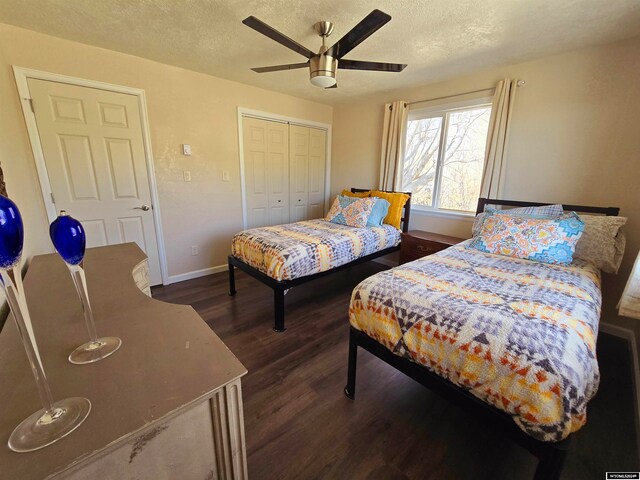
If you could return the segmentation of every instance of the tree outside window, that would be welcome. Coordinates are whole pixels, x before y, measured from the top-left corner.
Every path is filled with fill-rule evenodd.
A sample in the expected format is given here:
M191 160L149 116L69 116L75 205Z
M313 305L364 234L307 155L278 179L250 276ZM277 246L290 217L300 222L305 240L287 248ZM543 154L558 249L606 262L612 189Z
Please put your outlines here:
M402 173L402 190L412 192L412 204L431 209L451 210L461 212L473 212L480 192L491 106L486 103L463 108L446 109L410 116L407 122L405 152Z

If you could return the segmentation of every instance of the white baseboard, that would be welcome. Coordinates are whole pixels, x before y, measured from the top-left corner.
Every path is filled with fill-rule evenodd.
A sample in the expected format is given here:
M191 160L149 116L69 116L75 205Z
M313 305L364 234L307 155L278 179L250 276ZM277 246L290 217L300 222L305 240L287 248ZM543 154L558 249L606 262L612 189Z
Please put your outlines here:
M634 385L635 399L634 405L635 409L636 436L638 451L638 457L640 460L640 367L638 363L638 352L635 334L632 330L605 323L600 323L600 331L619 337L627 339L630 345L633 374L632 380Z
M199 270L188 272L181 274L175 275L171 275L168 277L169 283L167 284L172 284L209 275L222 272L228 270L228 264L224 264Z

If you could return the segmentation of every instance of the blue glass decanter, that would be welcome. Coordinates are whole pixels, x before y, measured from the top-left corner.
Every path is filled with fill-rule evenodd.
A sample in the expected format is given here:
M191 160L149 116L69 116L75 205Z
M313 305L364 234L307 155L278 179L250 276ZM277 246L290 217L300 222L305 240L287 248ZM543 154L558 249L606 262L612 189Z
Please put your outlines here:
M32 324L26 302L20 268L24 234L22 218L16 205L9 199L0 195L0 277L2 286L22 340L37 387L43 408L34 413L21 422L13 431L8 442L9 448L16 452L27 452L37 450L53 443L72 432L83 422L90 412L91 404L87 398L73 397L54 402L44 370L42 361L35 338Z
M84 265L84 259L86 244L86 236L81 223L62 210L57 218L50 226L50 236L55 248L66 264L69 270L82 305L86 325L89 333L90 341L78 346L69 356L69 362L76 364L86 364L95 362L107 357L119 349L122 343L119 337L97 337L93 314L89 300Z

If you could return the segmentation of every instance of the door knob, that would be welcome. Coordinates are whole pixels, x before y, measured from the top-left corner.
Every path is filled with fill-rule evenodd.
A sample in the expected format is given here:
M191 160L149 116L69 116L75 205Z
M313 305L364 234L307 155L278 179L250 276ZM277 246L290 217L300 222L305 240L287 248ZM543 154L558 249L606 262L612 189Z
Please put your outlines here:
M150 207L148 205L144 204L143 205L138 207L134 207L134 209L139 209L145 211L151 210L150 209Z
M278 203L282 203L281 202L280 198L279 200L277 200Z

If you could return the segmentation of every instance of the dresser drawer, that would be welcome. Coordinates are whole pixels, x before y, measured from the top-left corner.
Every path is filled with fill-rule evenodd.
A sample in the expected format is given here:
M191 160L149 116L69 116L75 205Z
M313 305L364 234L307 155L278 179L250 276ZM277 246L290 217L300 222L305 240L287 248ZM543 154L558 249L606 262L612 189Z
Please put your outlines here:
M411 231L402 234L402 238L400 254L400 264L405 263L436 253L464 240L459 238L419 231Z

